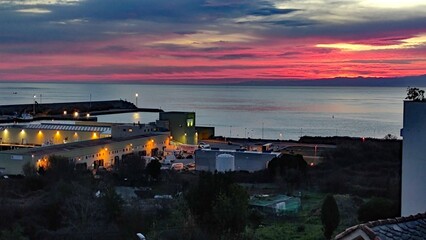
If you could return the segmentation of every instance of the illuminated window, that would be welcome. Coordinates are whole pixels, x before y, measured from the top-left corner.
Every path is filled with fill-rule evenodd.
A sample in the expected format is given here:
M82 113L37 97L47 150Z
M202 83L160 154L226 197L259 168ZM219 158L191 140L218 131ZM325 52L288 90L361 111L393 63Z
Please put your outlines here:
M191 119L187 119L187 127L192 127L194 124L194 119L190 118Z

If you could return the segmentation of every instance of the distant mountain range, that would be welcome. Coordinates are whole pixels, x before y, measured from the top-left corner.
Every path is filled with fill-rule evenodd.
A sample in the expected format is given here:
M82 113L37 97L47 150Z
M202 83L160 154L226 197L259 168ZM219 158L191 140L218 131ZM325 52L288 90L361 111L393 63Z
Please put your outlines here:
M72 82L68 81L55 81L51 83L57 83L72 84L76 83L80 84L91 83L131 84L145 84L168 85L217 85L240 86L353 86L390 87L426 87L426 74L424 75L415 76L395 77L386 78L374 77L355 77L353 78L341 77L322 79L253 79L231 78L205 79L190 79L192 80L185 79L163 80L131 80L109 81L89 81ZM36 82L47 83L50 81L19 81L23 83L32 83ZM0 81L1 82L12 82L16 83L16 81Z
M394 87L426 87L426 75L422 75L418 76L399 77L391 78L367 78L363 77L349 78L341 77L325 79L319 79L307 80L293 79L271 80L262 80L244 81L237 83L232 83L227 85L259 86L361 86Z

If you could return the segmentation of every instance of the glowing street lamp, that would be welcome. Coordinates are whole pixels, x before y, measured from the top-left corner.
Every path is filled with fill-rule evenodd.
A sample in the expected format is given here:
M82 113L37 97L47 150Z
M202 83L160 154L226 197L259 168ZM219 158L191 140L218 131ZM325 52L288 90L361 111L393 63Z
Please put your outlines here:
M135 103L137 104L135 104L137 108L138 106L138 93L136 93L135 96Z
M36 112L35 108L36 110L36 97L38 96L35 95L33 96L34 100L33 113L34 116Z

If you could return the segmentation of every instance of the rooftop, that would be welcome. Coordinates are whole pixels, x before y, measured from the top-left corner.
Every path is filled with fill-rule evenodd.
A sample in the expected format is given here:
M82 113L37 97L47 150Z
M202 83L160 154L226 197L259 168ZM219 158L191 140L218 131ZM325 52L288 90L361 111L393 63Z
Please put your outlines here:
M281 202L287 201L294 198L286 195L256 195L250 199L250 205L265 207L267 206Z
M163 134L157 133L151 133L147 134L135 136L119 138L103 138L92 140L82 141L63 144L54 145L32 148L25 148L6 151L2 151L5 153L28 154L37 155L48 155L56 153L62 151L70 151L75 149L91 147L96 146L103 146L107 144L110 144L123 141L145 138L162 135Z
M105 125L92 125L84 124L78 125L80 124L64 123L37 123L33 124L16 124L0 125L0 131L9 128L29 129L44 130L55 130L60 131L58 130L67 131L71 131L90 132L94 132L111 133L111 126Z
M408 240L410 239L417 240L426 239L426 213L420 213L422 214L413 215L406 217L401 217L390 219L373 221L363 224L357 225L347 229L343 232L339 234L335 237L335 240L348 239L358 239L356 234L349 238L349 235L356 233L356 231L361 231L365 233L371 240Z
M72 131L93 132L111 132L111 127L105 126L92 126L82 125L62 124L29 124L25 126L24 125L24 129L28 129L47 130L55 130Z

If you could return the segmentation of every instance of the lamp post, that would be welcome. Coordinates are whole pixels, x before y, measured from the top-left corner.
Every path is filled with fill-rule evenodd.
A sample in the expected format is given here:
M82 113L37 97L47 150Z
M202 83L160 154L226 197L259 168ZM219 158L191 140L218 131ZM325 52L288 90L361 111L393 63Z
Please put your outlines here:
M138 93L136 93L135 96L135 104L137 108L138 106Z
M33 113L34 116L36 112L36 97L38 96L35 95L33 96L34 100Z

